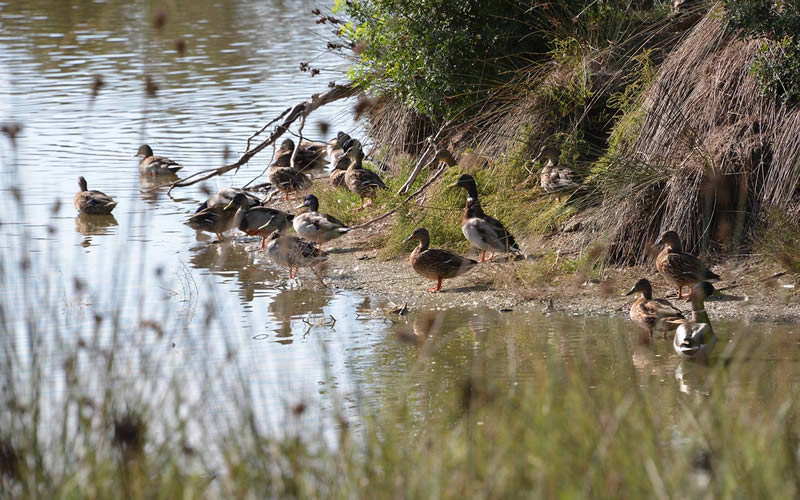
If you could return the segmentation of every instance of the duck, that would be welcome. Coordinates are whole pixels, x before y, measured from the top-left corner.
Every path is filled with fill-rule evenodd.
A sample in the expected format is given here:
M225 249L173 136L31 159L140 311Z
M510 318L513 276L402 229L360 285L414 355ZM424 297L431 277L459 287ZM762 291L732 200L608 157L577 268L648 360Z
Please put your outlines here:
M651 283L646 279L640 279L635 284L625 295L629 296L637 292L641 292L641 296L635 300L630 309L630 317L632 321L648 332L650 340L655 330L661 328L664 332L664 338L667 338L667 331L676 327L671 321L685 319L683 313L677 308L665 299L653 299Z
M203 231L216 234L218 241L224 240L221 234L235 227L234 218L239 208L230 203L224 206L208 206L190 216L186 223L190 227L198 231Z
M76 194L73 200L73 204L79 213L90 214L110 214L117 205L117 202L111 197L100 191L92 190L88 190L86 179L82 176L78 176L78 184L80 189Z
M376 197L378 189L388 189L378 174L370 170L363 168L362 164L364 155L360 143L352 145L343 159L348 157L349 163L345 176L345 183L348 188L360 197L361 204L358 210L362 210L365 208L364 201L365 197L370 200L366 206L372 205L372 200Z
M292 222L295 232L301 237L316 243L322 248L322 244L345 234L351 230L347 225L330 215L318 212L319 204L317 197L313 194L308 194L305 198L303 204L296 208L307 207L309 211L295 216Z
M232 201L236 195L240 193L246 196L250 207L253 207L262 205L262 200L242 188L230 187L226 187L216 192L205 201L199 205L195 212L195 214L209 207L224 207Z
M265 249L266 239L273 231L280 230L289 225L294 217L293 215L277 209L260 206L252 206L249 199L245 193L237 193L223 210L229 210L236 206L236 211L233 217L233 222L232 226L249 235L254 236L261 236L261 250Z
M688 300L692 303L692 320L681 319L673 320L678 326L673 341L674 350L683 358L706 362L717 342L717 338L714 332L704 305L704 300L712 295L715 291L713 285L705 280L696 284L693 288Z
M141 158L138 166L140 173L152 175L174 175L184 167L175 161L165 157L159 156L155 156L151 147L147 144L143 144L139 148L134 156Z
M437 285L427 290L431 292L441 291L443 279L453 278L462 275L478 265L477 261L463 257L448 250L443 249L429 248L430 240L429 231L425 228L416 228L403 242L414 240L420 242L411 253L409 259L412 269L425 278L436 280Z
M690 286L698 282L719 280L720 276L708 269L702 261L693 255L683 252L680 237L675 231L669 230L662 233L653 246L664 246L656 260L656 268L664 277L678 288L678 299L683 298L682 291L683 286Z
M338 160L346 153L347 149L345 146L348 142L352 140L351 136L343 131L339 131L336 137L330 140L327 145L326 149L330 163L335 166Z
M292 235L288 235L284 229L280 229L271 233L267 238L266 252L269 257L278 264L289 268L289 280L296 277L300 267L312 267L321 263L327 255L312 243Z
M295 155L293 168L303 172L319 168L324 168L326 164L327 144L304 141L300 143ZM276 154L276 159L275 163L279 163L283 166L291 166L291 158L295 148L294 140L286 138L282 143Z
M284 200L288 200L290 193L304 189L311 184L311 180L306 174L299 170L290 166L290 155L283 154L278 156L275 162L271 167L268 174L269 180L275 188L285 193ZM289 139L285 139L284 144L288 141L293 142Z
M557 148L545 145L541 149L538 155L532 160L534 163L541 158L546 159L545 164L540 173L540 184L543 190L547 193L556 194L558 203L561 201L561 194L565 191L577 189L582 181L580 177L572 168L565 166L558 166L560 152Z
M345 181L345 176L348 168L352 160L352 155L345 154L354 146L361 147L361 143L357 139L349 138L342 146L341 150L342 154L336 157L332 170L329 177L330 185L335 188L346 186Z
M467 194L465 211L462 221L462 232L471 245L481 250L480 263L493 259L496 252L510 252L519 253L520 249L512 234L508 232L500 221L484 213L479 201L475 179L470 174L462 174L450 188L459 187L465 189ZM486 260L486 251L491 251L491 256Z

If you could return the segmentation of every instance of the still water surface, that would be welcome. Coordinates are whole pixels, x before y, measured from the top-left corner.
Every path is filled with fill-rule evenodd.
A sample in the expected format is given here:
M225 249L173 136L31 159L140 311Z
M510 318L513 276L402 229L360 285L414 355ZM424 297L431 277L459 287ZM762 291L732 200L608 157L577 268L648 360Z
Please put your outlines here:
M0 121L16 120L24 127L14 148L4 137L1 143L0 245L4 286L0 294L18 332L25 332L24 317L37 316L43 330L54 329L78 336L90 330L95 314L118 316L132 350L144 344L159 364L183 369L187 381L225 360L229 350L237 353L236 369L261 397L263 418L277 424L280 409L304 399L329 408L331 393L345 394L344 406L379 405L381 394L391 394L401 381L425 372L428 391L447 391L459 386L477 357L491 360L489 373L511 384L535 382L537 372L551 362L578 363L600 383L633 384L619 363L633 363L651 391L703 393L703 367L682 367L667 342L639 346L635 328L622 318L580 318L487 310L414 311L407 319L384 313L385 304L377 296L285 282L285 271L270 264L255 242L244 239L217 244L182 224L206 195L196 186L175 191L171 198L162 192L142 193L149 180L140 179L133 156L139 144L149 143L157 153L183 162L183 175L223 164L244 151L247 138L288 106L326 88L328 80L343 81L346 61L324 50L331 26L315 24L311 9L323 5L296 0L198 0L168 7L168 21L162 33L151 26L158 3L140 0L68 1L33 0L0 2ZM764 348L749 365L758 376L737 395L748 406L771 392L775 380L799 382L796 327L761 323L748 327L720 321L721 352L730 338L755 332L764 336ZM71 205L79 174L88 178L89 186L115 196L119 203L112 217L77 217ZM329 105L315 113L307 130L324 141L319 122L331 123L331 130L356 130L347 103ZM209 181L210 190L245 184L268 164L264 153L237 173ZM208 391L208 408L224 413L226 385ZM436 338L423 364L413 339L430 334ZM298 70L299 62L310 60L323 71L316 78ZM92 75L102 75L104 84L95 100L90 99ZM160 322L164 335L153 335L140 326L144 320ZM159 86L155 98L144 97L145 74ZM173 46L176 38L185 39L187 51L179 55ZM18 265L28 255L31 261L30 273L19 272ZM364 400L352 396L356 390L374 396ZM20 187L21 203L16 202L11 186ZM34 302L49 304L43 312Z

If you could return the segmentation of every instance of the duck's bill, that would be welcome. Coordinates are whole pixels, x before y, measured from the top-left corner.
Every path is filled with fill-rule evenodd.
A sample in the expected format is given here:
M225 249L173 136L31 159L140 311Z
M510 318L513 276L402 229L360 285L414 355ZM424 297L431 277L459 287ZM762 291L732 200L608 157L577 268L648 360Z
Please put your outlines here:
M234 204L233 201L230 201L223 209L223 210L227 210L231 208Z
M301 204L295 207L293 208L297 209L301 209L305 208L305 204Z
M411 236L409 236L402 241L404 243L408 242L412 240L413 235Z
M629 296L635 293L636 290L635 287L631 289L626 293L625 292L624 296Z

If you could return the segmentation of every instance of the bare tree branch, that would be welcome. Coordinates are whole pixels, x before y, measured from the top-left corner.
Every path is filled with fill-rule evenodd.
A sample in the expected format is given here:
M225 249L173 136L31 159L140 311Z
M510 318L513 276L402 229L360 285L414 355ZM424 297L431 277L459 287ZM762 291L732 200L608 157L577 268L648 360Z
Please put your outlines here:
M326 104L355 95L360 91L350 83L346 85L338 85L321 94L314 94L310 99L297 104L289 110L282 113L285 118L267 138L252 149L248 149L236 162L214 169L208 169L197 172L183 179L170 183L168 192L177 187L186 187L206 180L215 176L222 175L245 164L253 157L265 148L276 141L300 116L304 117L320 107Z

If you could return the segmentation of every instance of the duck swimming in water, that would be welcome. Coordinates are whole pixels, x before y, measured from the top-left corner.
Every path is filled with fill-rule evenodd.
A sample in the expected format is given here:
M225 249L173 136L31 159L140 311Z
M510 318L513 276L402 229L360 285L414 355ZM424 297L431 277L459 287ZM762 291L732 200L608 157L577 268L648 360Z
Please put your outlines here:
M704 281L695 285L689 297L692 307L692 320L681 319L673 321L678 325L673 343L674 350L683 358L701 361L707 361L710 354L717 342L717 338L705 309L704 300L715 292L713 285Z
M670 321L685 319L682 312L665 299L653 299L652 294L652 287L650 283L647 279L641 279L624 295L628 296L640 291L641 296L635 300L630 309L630 317L632 321L648 332L650 340L655 330L661 328L664 332L664 339L667 335L667 330L676 328L676 325Z
M140 173L152 175L172 175L177 173L183 166L177 162L168 158L160 156L155 156L151 147L147 144L143 144L139 148L134 156L141 158L138 166Z
M83 176L79 176L78 181L80 190L76 194L73 200L73 205L80 213L89 214L110 214L117 204L111 197L100 191L92 190L88 190L87 181Z

